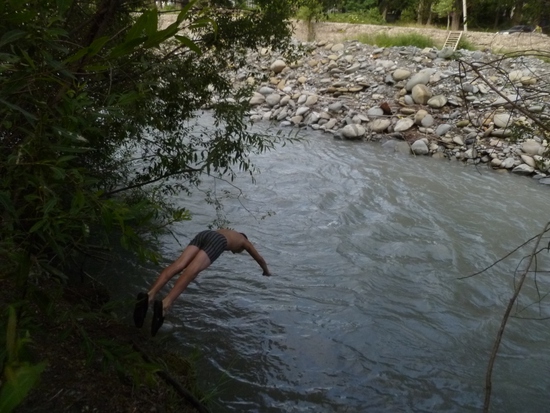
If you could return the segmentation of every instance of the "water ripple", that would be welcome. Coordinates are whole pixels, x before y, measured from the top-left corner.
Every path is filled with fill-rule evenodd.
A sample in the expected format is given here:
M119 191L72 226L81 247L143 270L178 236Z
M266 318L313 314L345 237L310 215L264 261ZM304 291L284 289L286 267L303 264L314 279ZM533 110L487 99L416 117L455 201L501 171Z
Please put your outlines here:
M336 140L310 131L303 141L254 158L261 171L255 185L244 175L235 182L246 194L240 197L234 187L216 182L217 191L227 191L226 210L233 226L247 233L276 275L262 278L258 265L247 255L225 255L199 277L179 299L167 321L174 325L170 339L183 350L199 349L201 373L207 385L217 385L217 412L480 412L485 370L490 349L513 285L513 272L520 256L471 279L457 280L486 266L541 230L549 200L544 189L527 179L420 157L412 158L384 151L379 145ZM550 384L548 344L550 334L544 322L513 319L509 325L495 371L495 411L545 411L545 393ZM176 229L182 245L213 219L199 196L180 201L194 211L194 220ZM529 284L522 302L527 304L550 289L541 273L539 289ZM167 256L177 256L182 246L167 237L165 248ZM526 309L526 314L548 315L550 311L542 305ZM149 269L142 280L153 277Z

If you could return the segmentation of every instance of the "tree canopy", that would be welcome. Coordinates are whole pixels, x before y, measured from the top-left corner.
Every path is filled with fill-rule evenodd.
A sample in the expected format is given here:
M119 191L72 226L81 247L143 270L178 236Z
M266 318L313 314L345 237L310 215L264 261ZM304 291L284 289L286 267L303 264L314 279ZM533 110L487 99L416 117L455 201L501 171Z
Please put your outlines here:
M107 239L114 229L120 231L122 244L146 253L138 232L169 220L187 218L187 212L166 203L166 195L188 190L199 182L203 174L231 174L234 169L252 170L247 154L268 149L273 141L249 132L242 116L247 107L248 88L237 89L230 75L245 64L245 50L258 47L286 48L290 34L287 21L293 10L290 1L257 1L253 10L241 11L209 3L190 2L179 12L176 20L163 30L158 27L159 11L146 3L133 0L30 0L2 2L0 6L2 36L0 40L0 177L0 202L3 207L0 248L4 265L1 272L23 271L60 273L59 264L75 253L89 253L89 247L102 242L96 237L90 238L90 229ZM188 123L205 106L211 110L217 127L206 133L191 129Z
M468 26L484 29L506 28L511 25L528 24L534 27L540 25L546 32L550 31L550 12L548 0L468 0L464 2L460 0L408 0L404 1L386 0L343 0L338 2L334 2L341 11L356 13L364 13L376 7L383 16L391 15L399 17L406 21L414 21L421 24L444 23L450 16L454 21L455 30L461 24L464 4L467 8L467 19Z
M19 352L25 336L18 323L28 300L48 301L40 293L40 282L52 278L65 281L75 271L67 270L87 257L99 257L114 240L144 258L157 260L157 254L146 241L159 229L174 221L189 219L189 210L170 204L170 196L196 187L205 175L231 178L236 170L255 171L248 155L270 149L281 138L261 136L250 131L243 115L248 108L249 87L239 87L232 79L236 71L244 67L246 51L261 47L289 51L290 31L288 20L296 9L292 0L255 0L254 7L243 10L233 8L232 3L220 0L186 2L172 23L159 29L159 11L151 0L7 0L0 3L0 277L13 279L17 287L16 302L2 318L0 325L7 335L0 334L0 366L5 378L0 395L0 410L9 411L22 399L43 366L24 363ZM191 123L207 107L214 124L207 131L194 128Z

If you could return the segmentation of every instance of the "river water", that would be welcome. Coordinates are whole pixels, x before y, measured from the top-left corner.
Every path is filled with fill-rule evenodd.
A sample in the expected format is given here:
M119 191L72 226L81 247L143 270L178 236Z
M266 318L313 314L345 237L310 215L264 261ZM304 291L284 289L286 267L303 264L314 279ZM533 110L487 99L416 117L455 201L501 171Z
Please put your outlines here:
M224 254L195 280L177 302L158 336L185 354L196 356L199 380L203 389L213 389L212 412L478 412L482 410L485 374L491 349L506 305L511 296L516 268L533 245L480 275L463 280L458 279L488 266L542 230L548 218L550 189L531 179L452 162L403 155L386 150L378 143L340 141L313 131L301 133L302 141L253 158L261 171L254 184L245 173L231 184L217 180L206 184L223 201L230 226L247 234L268 263L274 277L261 277L261 269L248 254ZM494 369L492 406L496 412L550 412L550 321L510 319ZM194 213L193 220L174 227L176 237L166 236L161 247L167 260L174 259L195 233L207 227L215 217L215 209L203 201L204 194L178 199ZM147 288L157 275L159 268L144 267L128 273L121 282L128 297ZM529 281L519 302L523 306L531 304L550 290L545 272L536 274L538 284ZM550 316L547 298L518 315L533 318ZM539 270L545 266L544 257L539 260Z

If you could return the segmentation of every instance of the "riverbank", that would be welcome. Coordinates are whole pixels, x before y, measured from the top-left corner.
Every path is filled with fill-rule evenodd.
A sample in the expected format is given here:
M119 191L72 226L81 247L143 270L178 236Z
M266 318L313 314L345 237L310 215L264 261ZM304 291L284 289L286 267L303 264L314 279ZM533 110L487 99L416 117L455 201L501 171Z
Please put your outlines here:
M550 184L550 159L548 155L548 138L550 119L550 89L547 81L550 65L536 56L523 54L504 57L487 52L462 50L457 53L447 49L404 47L380 48L355 41L336 43L320 41L310 43L300 42L302 53L297 61L289 62L265 48L249 55L250 68L261 68L253 77L246 69L235 74L235 82L246 82L254 86L255 92L250 101L251 108L249 114L251 120L273 122L282 127L314 129L339 139L380 142L390 149L414 155L453 160L533 177L545 184Z
M414 27L376 25L328 22L314 22L313 27L313 33L309 33L307 22L299 20L291 21L293 37L299 41L304 42L311 40L317 42L339 43L357 39L360 35L369 35L373 36L384 34L391 37L402 35L417 34L431 38L442 48L444 44L449 31L424 26ZM463 38L480 50L488 50L496 54L534 50L550 52L550 37L541 33L515 33L507 34L491 32L468 31L463 33ZM163 13L159 16L159 28L165 28L176 21L177 12Z
M416 34L431 38L442 48L449 32L444 30L428 27L409 27L325 22L315 22L313 26L313 40L317 42L325 42L338 43L356 39L360 36L365 35L376 36L382 34L392 37L396 36ZM488 50L496 54L532 50L539 50L550 52L550 37L541 33L515 33L507 34L491 32L468 31L463 33L463 38L480 50ZM306 24L302 21L293 21L293 37L300 41L308 41L311 35Z
M123 304L110 302L107 291L98 284L88 284L69 287L62 293L56 286L41 291L43 309L25 307L30 312L21 319L27 320L30 341L25 347L34 363L47 362L37 384L15 412L20 413L65 412L176 412L191 413L207 411L194 407L197 399L202 393L196 388L194 367L179 354L164 345L162 340L149 338L147 331L137 329L118 319L109 309ZM4 278L0 283L2 303L14 302L15 288ZM190 388L195 395L188 394ZM127 306L131 312L131 302Z
M407 47L384 48L363 44L356 40L360 34L374 35L383 33L391 36L416 32L428 36L443 44L448 31L434 29L319 22L314 25L315 41L306 42L309 37L305 23L296 20L293 24L293 37L302 51L296 61L286 61L284 56L265 49L249 54L249 67L234 73L234 83L247 83L255 88L249 115L251 120L272 122L282 127L309 128L330 134L339 139L378 141L391 149L406 153L460 161L475 165L483 165L502 172L511 172L536 178L542 184L550 184L550 159L548 151L548 141L550 130L550 63L550 42L548 36L538 33L518 33L510 34L471 32L464 33L465 39L481 50L476 51ZM162 28L173 20L174 15L164 14L159 23Z

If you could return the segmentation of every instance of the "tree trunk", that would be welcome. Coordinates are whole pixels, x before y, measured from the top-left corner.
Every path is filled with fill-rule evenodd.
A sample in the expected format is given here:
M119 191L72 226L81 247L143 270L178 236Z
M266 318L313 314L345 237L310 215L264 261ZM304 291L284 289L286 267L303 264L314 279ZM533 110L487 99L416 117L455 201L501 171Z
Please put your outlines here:
M417 23L420 24L424 24L425 21L427 25L431 23L431 18L432 10L431 12L432 4L432 0L420 0L417 10Z
M454 31L459 31L460 29L460 21L461 13L455 10L456 11L451 12L452 19L451 24L451 30Z
M455 31L459 31L462 20L462 16L463 14L461 11L463 7L463 4L461 0L455 0L454 2L453 11L452 28L451 30Z
M424 4L424 0L420 0L418 5L417 12L417 24L422 25L423 23L423 18Z
M522 19L523 12L524 0L516 0L515 6L513 10L512 23L513 25L517 25L521 23Z
M307 21L307 38L308 42L311 42L315 41L316 34L315 31L315 23L312 18Z

